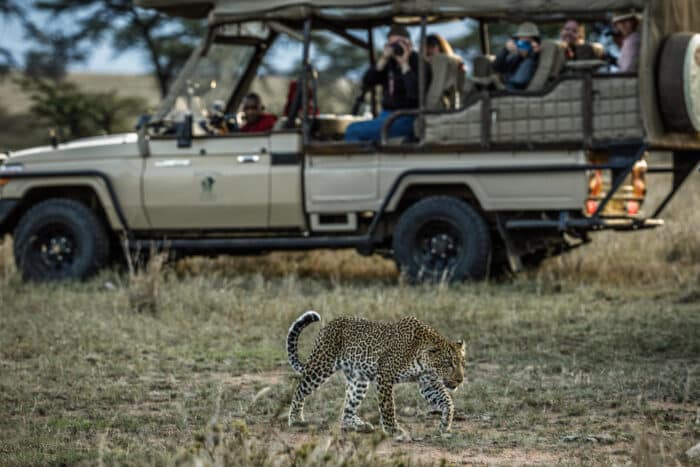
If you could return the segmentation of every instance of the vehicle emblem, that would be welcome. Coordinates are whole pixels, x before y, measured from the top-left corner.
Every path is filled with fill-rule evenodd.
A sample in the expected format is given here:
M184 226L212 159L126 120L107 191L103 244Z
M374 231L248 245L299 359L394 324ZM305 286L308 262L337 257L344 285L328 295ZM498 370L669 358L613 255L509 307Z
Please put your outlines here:
M206 193L211 193L213 190L213 186L215 182L215 179L211 176L207 176L202 179L201 184L202 191Z

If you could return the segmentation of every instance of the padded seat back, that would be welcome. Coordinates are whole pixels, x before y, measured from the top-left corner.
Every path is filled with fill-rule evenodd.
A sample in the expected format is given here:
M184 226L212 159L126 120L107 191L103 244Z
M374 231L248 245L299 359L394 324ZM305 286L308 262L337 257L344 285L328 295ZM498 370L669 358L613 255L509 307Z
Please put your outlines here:
M442 54L437 54L430 57L430 63L432 74L432 79L426 97L426 108L429 110L446 110L455 109L460 101L460 92L464 85L465 75L462 62L459 57Z
M564 67L565 59L564 51L559 41L549 40L543 40L540 46L540 51L537 69L526 89L529 91L542 89L550 81L558 77Z

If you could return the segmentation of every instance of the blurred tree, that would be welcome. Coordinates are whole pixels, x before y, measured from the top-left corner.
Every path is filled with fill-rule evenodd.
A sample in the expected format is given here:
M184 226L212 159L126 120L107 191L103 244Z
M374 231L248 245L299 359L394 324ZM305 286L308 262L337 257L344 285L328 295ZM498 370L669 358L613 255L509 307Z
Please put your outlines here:
M203 22L169 17L156 12L135 7L132 0L39 0L34 3L41 10L57 15L69 15L75 27L74 36L76 40L91 44L105 39L110 41L113 48L117 53L130 49L138 49L143 51L158 81L161 95L165 96L172 81L189 56L203 32L205 26Z
M118 96L115 91L95 93L80 91L75 84L63 81L58 82L47 79L24 77L16 80L32 101L30 112L39 122L55 129L60 139L65 140L129 129L130 125L135 117L146 110L147 104L142 98Z
M323 79L334 81L340 78L355 74L358 79L365 71L369 65L369 55L368 51L330 33L320 33L312 35L314 55L312 62L317 66ZM366 33L360 38L366 41Z
M14 17L24 20L25 16L25 11L17 1L11 0L0 0L0 20L8 20ZM11 69L16 67L17 64L11 51L4 47L0 46L0 77L1 77L8 73Z
M41 28L31 22L27 21L25 25L26 36L31 38L35 47L25 52L24 63L24 71L27 76L35 78L45 78L57 81L63 80L67 72L67 66L72 63L81 62L87 58L87 50L83 44L81 38L76 36L57 31L50 31L46 32Z

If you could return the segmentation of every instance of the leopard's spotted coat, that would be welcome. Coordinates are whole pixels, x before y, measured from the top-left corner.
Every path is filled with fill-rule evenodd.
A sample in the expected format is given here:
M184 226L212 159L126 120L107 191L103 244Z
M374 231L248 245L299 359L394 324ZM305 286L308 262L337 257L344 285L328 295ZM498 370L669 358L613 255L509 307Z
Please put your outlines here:
M321 329L311 354L304 365L299 359L297 349L298 338L302 330L311 323L321 320L319 314L308 310L291 325L287 338L287 351L290 364L301 376L293 396L289 414L289 425L303 421L304 399L339 369L344 372L347 384L345 402L342 419L342 428L365 431L373 429L371 425L361 420L357 414L360 405L366 394L370 382L376 382L379 395L379 410L382 427L386 433L393 434L401 432L395 420L395 408L393 396L393 384L414 381L419 383L421 395L435 408L441 411L440 431L447 432L450 428L454 412L454 406L450 392L458 387L464 379L465 349L463 342L451 342L425 323L413 317L408 317L392 323L347 317L336 318Z

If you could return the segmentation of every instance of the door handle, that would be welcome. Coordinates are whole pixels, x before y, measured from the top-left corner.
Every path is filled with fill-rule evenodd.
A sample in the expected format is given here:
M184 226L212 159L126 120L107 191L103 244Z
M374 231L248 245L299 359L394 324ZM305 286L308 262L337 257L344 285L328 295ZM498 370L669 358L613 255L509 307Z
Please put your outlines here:
M237 157L237 158L238 163L255 163L259 162L259 158L260 159L258 155L242 155Z
M183 159L174 159L172 160L163 160L155 161L154 167L159 168L187 167L191 165L191 161Z

